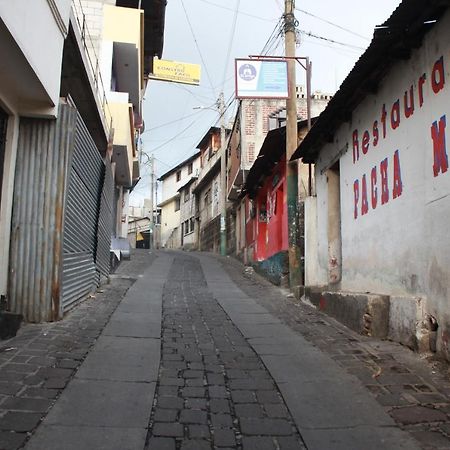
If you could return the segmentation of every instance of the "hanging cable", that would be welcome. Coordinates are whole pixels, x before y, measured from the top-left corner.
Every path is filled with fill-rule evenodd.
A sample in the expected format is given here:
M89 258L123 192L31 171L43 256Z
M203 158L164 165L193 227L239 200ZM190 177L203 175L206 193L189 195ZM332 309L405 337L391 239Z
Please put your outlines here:
M367 37L357 33L349 29L332 22L326 19L320 17L309 12L299 8L294 9L306 15L308 15L315 18L316 19L335 27L365 40L369 41L371 40Z
M240 11L238 11L238 14L264 21L268 22L272 22L275 20L271 19L268 19L258 16ZM216 7L219 8L230 11L234 11L234 9L221 5L215 3L207 0L199 0L205 3Z
M240 0L237 0L233 18L233 23L231 28L230 39L226 56L222 80L221 91L223 91L228 63L229 60L231 55L232 46L235 34L236 26L237 22L237 18L240 2Z
M316 35L310 32L308 32L304 30L299 30L300 33L313 38L329 42L335 44L359 50L365 50L365 48L349 44L344 43L327 38L322 36Z
M197 49L207 76L209 82L214 96L216 96L215 93L213 85L208 69L201 52L190 20L186 9L183 0L181 0L181 3L192 35Z

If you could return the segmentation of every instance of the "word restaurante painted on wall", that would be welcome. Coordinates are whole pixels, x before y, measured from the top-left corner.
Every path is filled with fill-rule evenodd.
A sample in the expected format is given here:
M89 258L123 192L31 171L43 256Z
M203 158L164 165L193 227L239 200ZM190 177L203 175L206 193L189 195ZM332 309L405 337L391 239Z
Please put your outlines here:
M367 129L363 132L361 138L357 128L352 133L353 148L353 164L355 164L369 152L371 147L376 148L381 139L385 139L390 131L394 131L399 127L403 117L407 119L413 115L417 104L420 109L424 104L424 87L427 82L427 74L423 73L418 79L416 87L412 84L404 94L402 103L400 98L393 102L389 113L386 104L382 104L380 120L374 120L371 132ZM359 211L362 216L369 212L369 199L368 186L370 182L370 206L374 211L379 204L383 205L388 203L390 199L390 185L392 189L392 200L400 197L403 190L400 162L400 150L395 150L392 159L393 170L392 181L389 182L388 168L389 164L388 158L384 158L379 165L372 168L370 174L370 181L365 173L360 180L356 179L353 184L354 204L354 219L358 219ZM430 135L433 146L433 174L436 178L440 173L445 173L448 169L448 160L445 139L446 116L444 115L432 123ZM444 87L445 81L444 59L442 55L434 64L431 71L429 83L434 94L438 94Z

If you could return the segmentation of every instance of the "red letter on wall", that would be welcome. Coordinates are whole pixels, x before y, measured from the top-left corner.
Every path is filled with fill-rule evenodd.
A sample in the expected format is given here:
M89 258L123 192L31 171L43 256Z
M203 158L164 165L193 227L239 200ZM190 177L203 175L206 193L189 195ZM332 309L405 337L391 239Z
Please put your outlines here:
M361 211L361 215L364 215L368 213L368 206L367 189L366 174L364 174L362 178L362 196Z
M353 135L353 163L354 163L359 160L359 147L358 134L358 130L354 130Z
M363 133L362 144L362 150L363 154L367 154L369 147L370 136L368 131L367 130Z
M373 145L374 147L378 144L379 138L378 122L376 119L373 124Z
M390 119L391 121L391 126L394 131L400 124L400 103L398 99L392 106Z
M387 174L388 166L388 159L386 158L380 163L381 181L381 204L385 204L388 203L389 199L388 178L388 172Z
M432 70L432 88L435 94L436 94L442 89L443 89L445 82L444 67L443 60L443 56L441 56L435 63ZM439 79L436 78L438 77Z
M434 160L433 169L434 177L438 176L440 172L445 173L448 169L448 156L446 150L445 130L446 126L446 117L444 114L439 121L439 126L436 121L432 123L431 130L431 134L433 142L433 148Z
M377 205L377 186L376 188L377 180L377 168L376 166L372 168L371 173L371 201L372 209L376 209Z
M408 99L408 91L405 92L404 97L404 105L405 117L408 118L414 113L414 97L413 86L411 86L409 92L409 102Z
M396 150L394 154L394 171L393 192L393 199L397 198L398 197L402 194L402 185L401 172L399 156L399 150Z
M359 193L359 180L355 180L354 183L353 187L354 189L354 219L357 219L358 215L358 211Z

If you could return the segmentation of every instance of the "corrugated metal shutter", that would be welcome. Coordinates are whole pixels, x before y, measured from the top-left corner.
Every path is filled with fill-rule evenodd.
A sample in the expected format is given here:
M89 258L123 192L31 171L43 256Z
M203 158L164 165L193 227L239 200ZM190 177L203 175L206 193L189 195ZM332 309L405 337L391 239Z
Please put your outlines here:
M37 322L54 320L61 317L62 310L60 304L63 213L65 198L66 179L70 163L70 157L73 147L73 134L76 118L76 109L69 105L59 104L58 120L20 118L15 177L11 237L9 281L8 286L11 311L23 314L26 321Z
M62 305L65 312L78 300L84 297L95 288L98 282L98 274L95 261L97 250L97 230L99 219L101 193L105 171L105 165L94 142L79 113L77 115L74 148L70 169L69 180L66 198L63 247Z
M104 277L108 277L110 270L110 256L112 223L113 223L112 217L114 189L114 182L111 163L107 157L106 159L105 174L102 192L98 225L98 233L96 263L100 276Z

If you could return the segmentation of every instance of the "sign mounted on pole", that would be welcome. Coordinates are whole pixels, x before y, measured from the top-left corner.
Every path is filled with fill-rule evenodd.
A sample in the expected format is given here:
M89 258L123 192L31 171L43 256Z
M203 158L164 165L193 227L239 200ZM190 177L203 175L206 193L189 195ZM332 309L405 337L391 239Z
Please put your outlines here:
M283 60L274 60L266 59L262 60L248 59L235 59L235 72L236 98L264 98L285 99L289 97L288 80L287 61Z
M199 85L200 81L200 74L201 70L200 65L167 60L161 60L154 57L153 64L153 73L149 75L149 79L193 85Z

